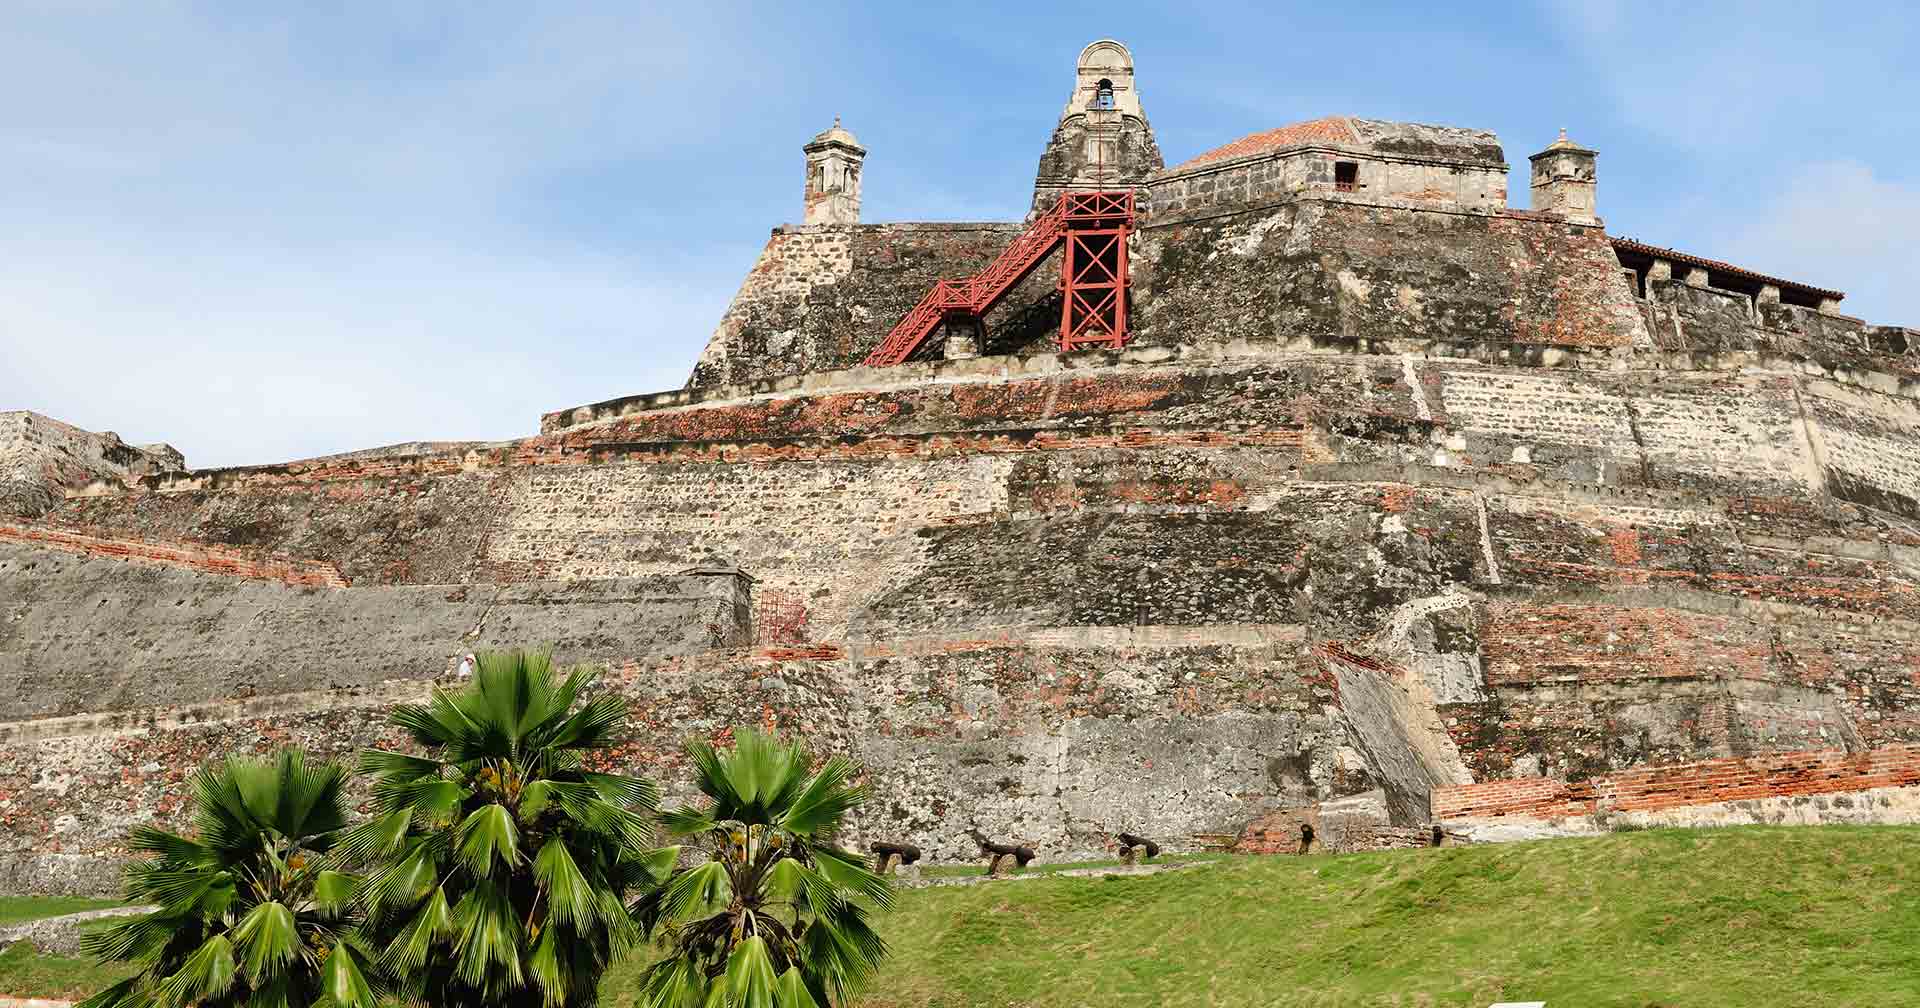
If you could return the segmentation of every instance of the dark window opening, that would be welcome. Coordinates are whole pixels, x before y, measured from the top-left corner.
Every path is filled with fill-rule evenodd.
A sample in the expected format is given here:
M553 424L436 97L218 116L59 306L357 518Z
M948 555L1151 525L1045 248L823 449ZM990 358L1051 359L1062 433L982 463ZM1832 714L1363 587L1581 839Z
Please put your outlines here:
M1111 81L1107 79L1102 79L1097 83L1095 100L1092 107L1096 109L1110 110L1115 108L1114 90Z
M1306 853L1311 849L1314 839L1314 828L1309 824L1301 824L1301 834L1300 849L1302 853Z
M1337 191L1350 192L1355 191L1359 188L1358 181L1358 164L1353 162L1336 162L1334 174L1335 178L1335 187Z
M1432 827L1431 840L1431 846L1436 847L1442 846L1444 838L1442 826L1436 825Z

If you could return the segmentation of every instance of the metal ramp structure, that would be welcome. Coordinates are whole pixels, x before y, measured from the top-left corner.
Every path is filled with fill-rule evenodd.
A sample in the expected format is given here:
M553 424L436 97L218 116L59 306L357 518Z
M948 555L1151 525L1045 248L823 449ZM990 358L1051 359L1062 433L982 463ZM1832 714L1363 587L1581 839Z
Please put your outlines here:
M885 340L863 361L866 366L892 366L906 362L948 317L979 319L1055 249L1065 244L1060 285L1063 299L1059 346L1062 351L1097 346L1119 349L1126 344L1127 240L1135 222L1133 191L1068 192L980 272L961 280L941 279L891 330Z

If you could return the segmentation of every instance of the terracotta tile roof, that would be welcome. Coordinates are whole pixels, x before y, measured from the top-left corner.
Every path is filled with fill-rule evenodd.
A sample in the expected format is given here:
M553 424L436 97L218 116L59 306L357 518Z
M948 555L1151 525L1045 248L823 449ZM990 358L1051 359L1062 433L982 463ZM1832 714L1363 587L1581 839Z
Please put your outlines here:
M1647 244L1630 238L1616 237L1611 242L1616 251L1633 252L1667 260L1674 263L1704 268L1787 289L1791 289L1835 300L1845 299L1844 292L1821 288L1756 272L1724 262L1710 259L1671 249Z
M1321 142L1357 144L1361 141L1344 117L1333 116L1298 123L1250 135L1194 157L1172 169L1177 171L1207 163L1288 147Z

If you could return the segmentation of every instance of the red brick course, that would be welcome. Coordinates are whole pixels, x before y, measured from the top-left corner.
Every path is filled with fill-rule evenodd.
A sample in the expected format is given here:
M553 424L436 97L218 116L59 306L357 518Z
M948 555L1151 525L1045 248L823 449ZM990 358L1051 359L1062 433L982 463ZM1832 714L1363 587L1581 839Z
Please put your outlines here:
M1809 751L1715 760L1689 764L1622 771L1573 782L1542 778L1500 780L1436 789L1431 796L1434 819L1491 818L1513 817L1543 819L1580 817L1604 807L1612 811L1653 811L1720 802L1852 792L1884 787L1920 786L1920 745L1892 745L1867 752Z
M186 542L157 542L98 536L66 529L0 525L0 539L92 557L153 563L190 571L225 576L278 581L295 586L346 588L350 583L333 564L319 561L263 554L210 544Z

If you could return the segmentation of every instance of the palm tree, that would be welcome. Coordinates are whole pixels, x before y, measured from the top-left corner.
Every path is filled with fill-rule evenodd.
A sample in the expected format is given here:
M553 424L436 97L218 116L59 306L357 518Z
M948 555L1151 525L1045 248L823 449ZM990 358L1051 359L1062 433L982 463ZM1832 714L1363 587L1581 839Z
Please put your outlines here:
M862 856L842 849L834 842L846 815L869 797L865 787L849 784L856 767L842 756L827 759L813 772L804 749L746 730L724 756L704 741L687 746L699 790L709 799L700 807L681 807L661 816L670 833L685 838L686 846L665 848L656 854L662 867L686 858L699 863L670 871L639 898L633 912L650 937L658 935L671 951L644 974L643 987L649 1008L701 1008L722 1004L760 1008L809 1008L846 1003L887 954L887 946L867 921L868 910L892 905L891 889Z
M129 846L152 857L126 870L125 898L159 908L83 938L82 949L102 960L142 962L140 973L82 1002L84 1008L155 1008L191 1004L213 1008L304 1008L321 1003L341 1008L373 1008L381 990L372 955L357 934L351 898L359 880L325 867L331 841L346 822L341 796L345 769L290 748L267 760L235 756L199 771L192 780L194 836L186 836L147 826L134 831Z
M628 889L644 876L658 789L645 779L586 770L586 755L621 741L628 715L621 698L605 694L580 703L596 674L584 667L557 674L548 655L517 652L479 654L471 683L455 692L436 690L428 704L397 707L390 719L426 751L425 757L372 749L362 754L360 770L372 776L376 818L341 835L340 856L371 866L360 894L384 966L409 1001L432 1006L593 1005L600 975L612 959L638 942L638 931L623 905Z

